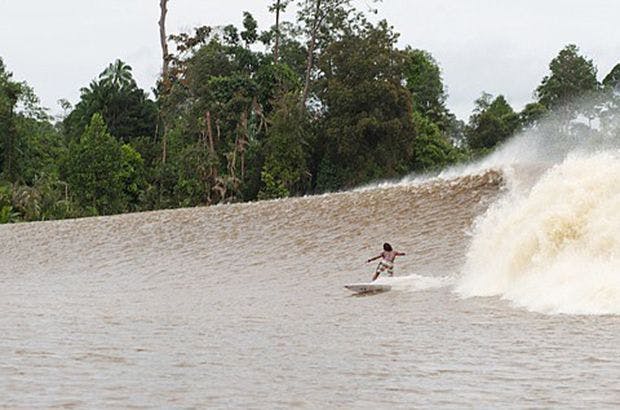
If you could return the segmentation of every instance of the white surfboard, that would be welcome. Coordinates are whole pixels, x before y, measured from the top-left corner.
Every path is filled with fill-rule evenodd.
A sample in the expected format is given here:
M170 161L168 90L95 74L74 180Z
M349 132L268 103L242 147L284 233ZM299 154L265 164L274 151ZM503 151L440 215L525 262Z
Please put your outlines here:
M352 284L348 284L344 286L346 288L356 293L379 292L389 291L391 289L391 285L378 283L356 283Z

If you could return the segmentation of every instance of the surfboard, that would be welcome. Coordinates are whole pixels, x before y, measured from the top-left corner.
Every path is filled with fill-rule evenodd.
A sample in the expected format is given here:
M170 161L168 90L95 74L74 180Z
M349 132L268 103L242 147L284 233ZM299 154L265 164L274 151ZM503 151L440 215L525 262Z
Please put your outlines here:
M353 284L348 284L344 286L346 288L356 293L379 292L389 291L391 289L391 285L386 284L374 283L355 283Z

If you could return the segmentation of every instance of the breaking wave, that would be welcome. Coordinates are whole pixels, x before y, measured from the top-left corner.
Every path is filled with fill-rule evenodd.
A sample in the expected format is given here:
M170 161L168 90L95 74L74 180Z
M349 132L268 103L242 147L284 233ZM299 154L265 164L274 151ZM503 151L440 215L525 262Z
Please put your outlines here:
M530 189L513 188L486 211L476 224L461 277L455 288L457 293L465 297L480 296L499 296L529 310L546 313L585 314L620 314L620 196L620 150L609 150L596 153L571 153L565 160L543 172Z

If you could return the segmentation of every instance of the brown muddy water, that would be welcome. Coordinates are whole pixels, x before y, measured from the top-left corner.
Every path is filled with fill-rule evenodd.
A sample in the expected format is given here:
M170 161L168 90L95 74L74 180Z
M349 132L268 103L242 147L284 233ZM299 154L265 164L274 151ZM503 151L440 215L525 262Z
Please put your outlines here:
M480 266L478 252L467 262L477 219L506 191L500 172L488 172L476 175L303 198L86 219L0 226L3 248L0 259L0 407L7 408L422 408L574 407L579 408L611 408L620 406L620 322L616 313L570 314L530 306L506 292L484 292L463 266ZM396 278L379 279L393 284L390 292L354 297L343 284L369 280L375 267L365 260L379 253L385 240L408 255L396 260ZM488 266L506 249L488 244Z

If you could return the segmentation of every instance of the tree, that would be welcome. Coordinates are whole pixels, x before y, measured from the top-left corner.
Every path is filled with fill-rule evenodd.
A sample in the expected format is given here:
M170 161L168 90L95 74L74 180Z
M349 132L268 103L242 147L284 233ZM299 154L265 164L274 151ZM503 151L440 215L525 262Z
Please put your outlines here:
M16 82L12 80L12 74L6 70L0 58L0 179L20 183L32 183L39 173L54 173L56 168L54 162L62 144L60 137L50 122L51 118L41 106L38 98L31 87L26 82Z
M308 174L307 167L307 153L305 148L307 141L308 126L306 114L299 108L295 95L288 94L278 100L278 105L269 120L270 126L266 136L264 153L265 159L261 174L263 185L258 195L259 199L267 199L287 196L304 192L305 188L304 180Z
M561 117L565 126L580 113L579 103L580 98L591 95L599 90L599 84L597 80L597 70L592 61L580 55L578 47L571 43L561 50L549 65L550 75L545 76L536 91L538 102L544 105L547 109L556 111Z
M407 47L404 52L405 56L404 75L407 89L410 91L413 101L413 109L440 126L444 131L448 126L449 119L447 109L445 106L446 96L439 66L430 53L423 50L415 50Z
M127 210L133 212L142 210L142 206L144 201L144 193L147 189L148 184L146 179L145 166L144 161L140 153L134 149L130 144L124 144L121 146L122 158L122 165L119 174L123 187L123 194L124 198L127 202Z
M325 18L326 14L321 11L322 0L316 0L314 1L309 1L305 4L308 6L314 6L313 19L310 28L310 41L308 46L305 77L302 97L300 101L300 105L301 107L305 106L306 101L308 97L311 75L314 63L314 50L315 52L317 34L320 26Z
M41 120L21 114L16 116L15 124L16 130L20 140L19 147L19 153L15 165L18 177L15 181L25 184L31 185L35 184L38 179L45 178L55 179L58 174L58 161L66 152L66 147L63 136L59 132L48 120Z
M279 65L285 65L296 74L300 83L304 83L306 66L307 52L302 40L299 36L299 27L290 22L284 21L280 21L276 30L275 26L268 30L261 33L259 39L266 47L265 59L268 60L270 56L269 52L273 52L273 61ZM277 54L277 61L276 58L276 48L274 44L276 40L278 41Z
M258 28L258 24L250 12L243 12L243 24L244 30L239 34L244 41L247 49L248 48L257 41L258 37L257 26Z
M77 140L89 124L93 115L98 113L102 116L110 133L118 139L127 142L139 137L154 135L157 123L157 106L142 89L138 88L131 74L131 67L119 59L114 63L109 65L99 76L99 80L93 80L88 87L82 88L80 100L72 111L63 121L65 132L69 139Z
M136 88L137 86L134 79L133 79L131 66L118 59L113 63L112 63L99 75L100 83L104 86L113 89Z
M540 121L548 112L548 110L543 104L534 102L535 103L528 103L524 108L519 114L521 124L525 127L533 127L537 125Z
M275 26L262 33L252 14L244 13L240 24L213 28L202 25L189 32L166 36L166 22L169 0L160 0L159 32L162 54L161 78L155 88L156 103L135 82L130 65L118 59L81 90L80 101L73 107L64 101L61 124L54 125L40 107L33 92L26 84L13 81L0 64L0 221L35 220L271 198L347 188L378 179L398 177L413 171L433 170L460 159L465 125L445 108L446 96L438 64L427 51L396 48L398 35L385 21L374 24L353 6L355 0L296 0L300 12L294 22L281 21L282 13L294 0L269 0L270 11L275 13ZM502 138L516 118L504 99L490 100L478 111L471 136L478 132L479 140ZM257 52L256 41L263 43L264 49ZM523 111L528 118L538 111ZM615 84L613 75L607 83Z
M600 114L602 133L610 139L616 139L619 134L620 136L620 64L616 64L613 68L605 77L602 83L603 87L603 101Z
M79 140L71 144L67 161L64 168L64 174L70 189L77 203L90 214L112 214L126 211L127 200L124 194L124 155L120 143L108 133L103 117L99 114L94 114L90 123Z
M275 0L275 2L270 6L269 11L275 13L275 44L273 53L274 55L274 63L278 64L280 39L281 35L280 28L280 14L285 11L291 0Z
M465 158L463 154L458 151L442 133L438 125L418 112L413 112L413 119L417 135L414 150L414 155L415 161L412 168L413 171L422 171L437 170L454 163Z
M264 136L271 97L287 82L288 71L285 66L274 67L271 61L248 48L257 38L255 22L249 13L244 13L244 29L241 36L246 45L241 46L236 39L237 30L229 26L225 27L223 42L218 31L196 30L196 35L181 34L173 37L178 53L172 60L175 75L171 92L166 98L166 110L173 114L170 129L170 159L176 163L172 166L182 177L176 183L177 187L167 187L168 191L183 190L193 203L218 203L241 199L245 191L244 182L247 171L247 149ZM263 163L255 163L259 171Z
M7 71L2 60L0 58L0 147L2 154L1 159L1 169L3 177L13 182L17 177L16 166L16 162L19 151L18 144L20 143L15 122L15 112L16 106L24 91L23 84L11 80L12 74Z
M501 94L494 99L492 95L483 92L481 97L476 101L475 105L474 114L470 117L470 121L467 130L467 135L469 147L474 150L487 150L492 148L509 138L519 127L519 117Z
M379 178L388 178L406 174L414 164L415 131L412 119L413 111L410 93L402 85L403 54L394 48L397 36L385 22L380 22L376 27L368 25L356 33L344 34L343 38L329 45L322 53L318 66L322 73L322 78L317 85L317 95L323 107L324 115L320 126L323 132L318 155L322 158L318 161L317 190L325 190L347 188Z
M315 66L316 53L317 49L324 48L328 46L333 40L335 40L345 31L353 29L356 23L360 23L365 24L365 19L361 13L358 13L352 5L352 0L299 0L298 20L301 30L307 38L307 48L304 81L304 85L300 102L300 106L304 107L309 95L312 76ZM374 3L382 0L370 0Z
M605 77L602 82L602 85L616 93L620 93L620 63L615 65L612 69Z
M167 89L169 86L169 69L170 59L168 47L168 41L166 33L166 18L168 10L167 8L168 0L160 0L160 18L158 22L159 30L160 44L162 51L162 77L164 84L164 89Z
M166 18L168 10L167 7L168 0L160 0L160 18L158 22L160 40L160 44L162 51L162 72L161 76L162 80L159 86L159 98L160 102L165 99L165 96L169 93L171 85L170 70L170 55L168 45L168 39L166 35ZM162 163L166 163L167 151L167 129L166 118L162 114L161 106L158 112L158 123L161 123L163 129L161 130L162 142Z

